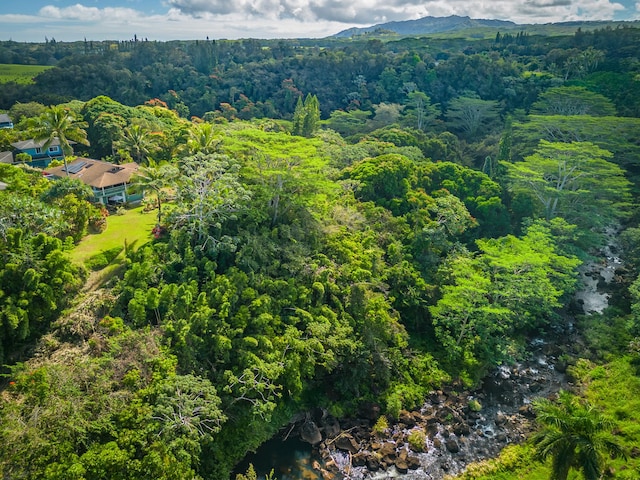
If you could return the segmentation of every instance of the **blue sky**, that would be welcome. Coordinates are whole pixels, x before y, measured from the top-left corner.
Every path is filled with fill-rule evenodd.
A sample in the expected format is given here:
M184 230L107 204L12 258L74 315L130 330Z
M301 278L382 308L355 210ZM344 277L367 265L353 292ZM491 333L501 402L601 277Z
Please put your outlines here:
M135 36L152 40L193 39L211 39L324 37L354 26L368 26L389 21L407 20L428 16L467 15L473 18L492 18L524 23L541 23L578 20L640 20L640 0L349 0L345 1L337 0L0 0L0 40L43 42L45 36L59 41L90 40L127 40Z

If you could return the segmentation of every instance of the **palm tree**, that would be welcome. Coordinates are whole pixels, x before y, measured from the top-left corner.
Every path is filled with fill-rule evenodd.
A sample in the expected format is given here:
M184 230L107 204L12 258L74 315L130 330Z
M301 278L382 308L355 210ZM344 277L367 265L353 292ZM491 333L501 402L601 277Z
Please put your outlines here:
M164 164L160 165L152 160L149 160L149 166L144 166L139 168L136 174L131 181L132 185L140 187L143 190L152 190L156 194L158 211L158 216L157 225L161 226L162 204L162 189L172 184L178 175L178 168L169 164Z
M65 172L67 169L67 156L73 155L73 149L70 143L72 141L85 145L89 145L85 128L89 125L86 122L77 120L70 110L61 105L48 107L35 121L35 129L36 133L34 139L37 141L46 140L42 148L46 150L57 138L63 153L63 158L65 165Z
M217 153L221 140L211 124L209 123L195 124L188 132L189 136L186 145L188 154L193 155L200 152L207 154Z
M149 130L140 125L134 124L124 129L123 136L117 143L119 147L131 153L133 159L140 165L153 151L158 149L157 139L156 135Z
M552 460L550 480L566 480L570 469L582 470L585 480L597 480L601 477L606 453L613 457L621 456L625 457L623 450L612 438L610 432L614 424L592 406L583 401L578 397L566 391L560 391L557 404L545 398L534 400L533 405L538 421L544 427L540 431L534 434L531 440L536 450L536 458L543 461L550 457Z

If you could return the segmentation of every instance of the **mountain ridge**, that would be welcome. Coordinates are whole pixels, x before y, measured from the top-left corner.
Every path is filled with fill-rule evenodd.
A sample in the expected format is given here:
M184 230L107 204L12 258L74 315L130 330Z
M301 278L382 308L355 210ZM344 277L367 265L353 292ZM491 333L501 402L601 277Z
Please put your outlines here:
M546 26L565 27L582 27L621 24L638 24L638 21L618 21L610 20L576 21L556 22L541 24L519 24L512 21L493 19L476 19L466 16L451 15L444 17L428 16L412 20L386 22L366 27L354 27L338 32L330 37L335 38L348 38L360 35L375 33L393 33L399 35L421 35L463 31L476 28L493 28L511 30L519 28L528 29L532 27L542 28Z
M491 19L473 19L468 16L462 16L452 15L445 17L438 17L428 16L413 20L399 21L395 21L378 24L368 27L355 27L347 29L337 33L332 37L344 38L362 34L375 32L381 30L388 30L401 35L439 33L480 27L494 27L512 28L517 26L516 22Z

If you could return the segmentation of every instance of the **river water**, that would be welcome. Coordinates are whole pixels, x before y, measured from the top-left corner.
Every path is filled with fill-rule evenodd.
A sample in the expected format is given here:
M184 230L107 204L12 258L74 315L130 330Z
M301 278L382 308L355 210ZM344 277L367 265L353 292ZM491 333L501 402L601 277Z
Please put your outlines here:
M285 441L276 438L266 442L253 454L248 455L236 469L236 473L245 473L249 464L253 464L259 480L264 480L265 476L273 470L276 480L318 480L322 478L319 472L313 468L313 462L321 460L314 453L311 445L298 439L289 439Z

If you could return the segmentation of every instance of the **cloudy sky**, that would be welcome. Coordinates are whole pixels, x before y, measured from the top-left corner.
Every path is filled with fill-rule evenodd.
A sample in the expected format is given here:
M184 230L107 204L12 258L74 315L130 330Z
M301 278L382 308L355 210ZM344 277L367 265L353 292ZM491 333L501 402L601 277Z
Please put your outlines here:
M541 23L576 20L640 20L640 0L65 0L0 0L0 40L43 42L45 36L59 41L90 40L127 40L135 36L151 40L202 39L208 37L214 39L324 37L354 26L362 27L390 21L406 20L429 16L467 15L473 18L487 18L509 20L519 23Z

